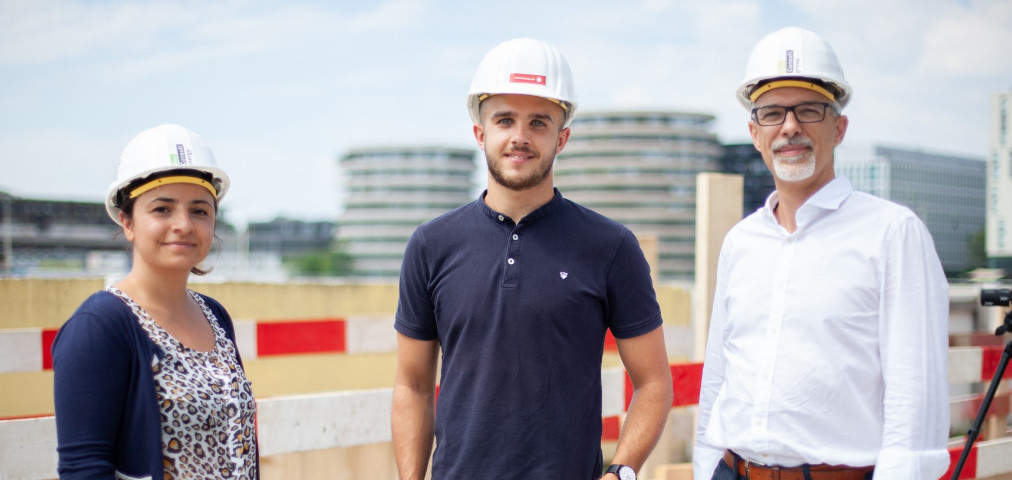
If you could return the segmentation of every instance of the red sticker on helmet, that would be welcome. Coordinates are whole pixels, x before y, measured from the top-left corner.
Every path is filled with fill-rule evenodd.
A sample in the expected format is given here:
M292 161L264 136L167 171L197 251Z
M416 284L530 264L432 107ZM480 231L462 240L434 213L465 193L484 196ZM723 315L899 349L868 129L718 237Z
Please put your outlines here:
M546 76L540 75L527 74L519 73L510 73L510 83L526 83L542 85L546 85Z

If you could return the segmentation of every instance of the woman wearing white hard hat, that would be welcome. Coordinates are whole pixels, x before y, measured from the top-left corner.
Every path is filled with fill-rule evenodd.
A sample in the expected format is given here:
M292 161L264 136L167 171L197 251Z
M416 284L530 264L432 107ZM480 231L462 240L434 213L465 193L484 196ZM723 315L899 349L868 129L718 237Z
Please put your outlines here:
M107 211L133 245L131 270L122 280L87 299L61 328L53 344L54 385L60 478L160 479L165 478L258 478L258 452L255 429L255 403L249 380L245 377L229 313L215 300L186 288L189 275L207 273L201 266L212 247L218 203L230 186L226 173L218 168L210 150L196 133L176 125L162 125L137 134L124 149L116 178L106 194Z

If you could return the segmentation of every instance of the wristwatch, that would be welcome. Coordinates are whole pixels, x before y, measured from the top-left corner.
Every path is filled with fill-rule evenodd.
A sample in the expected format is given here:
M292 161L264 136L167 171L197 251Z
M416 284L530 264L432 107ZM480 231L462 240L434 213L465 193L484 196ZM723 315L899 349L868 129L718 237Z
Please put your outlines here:
M612 473L616 474L620 480L636 480L636 473L632 467L625 465L616 464L612 464L606 469L605 474Z

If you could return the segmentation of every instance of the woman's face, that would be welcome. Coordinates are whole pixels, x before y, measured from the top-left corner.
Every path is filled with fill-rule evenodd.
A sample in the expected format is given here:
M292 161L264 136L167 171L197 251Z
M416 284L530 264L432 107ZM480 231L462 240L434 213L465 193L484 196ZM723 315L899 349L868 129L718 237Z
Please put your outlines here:
M216 213L215 199L207 189L197 185L182 183L163 185L136 197L131 215L120 214L125 236L134 246L133 252L135 265L142 264L154 270L177 270L188 271L200 263L207 257L213 242Z

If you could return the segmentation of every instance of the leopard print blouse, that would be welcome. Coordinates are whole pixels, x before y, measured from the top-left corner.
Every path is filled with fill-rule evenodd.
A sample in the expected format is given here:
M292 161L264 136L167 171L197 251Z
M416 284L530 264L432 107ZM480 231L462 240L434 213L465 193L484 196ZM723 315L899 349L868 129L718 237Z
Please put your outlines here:
M109 286L108 291L122 299L130 308L147 334L166 353L162 359L153 358L152 367L161 414L164 479L237 479L250 480L256 478L255 404L250 384L237 360L236 347L215 320L214 314L199 295L192 291L187 291L200 306L214 331L216 346L209 352L196 351L184 346L156 323L139 305L118 289Z

